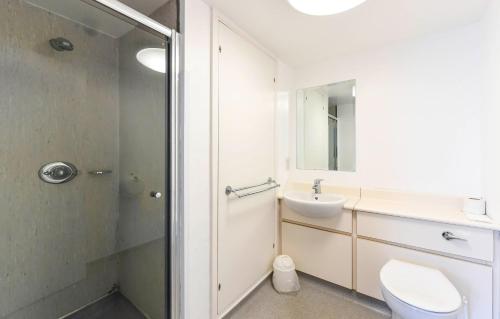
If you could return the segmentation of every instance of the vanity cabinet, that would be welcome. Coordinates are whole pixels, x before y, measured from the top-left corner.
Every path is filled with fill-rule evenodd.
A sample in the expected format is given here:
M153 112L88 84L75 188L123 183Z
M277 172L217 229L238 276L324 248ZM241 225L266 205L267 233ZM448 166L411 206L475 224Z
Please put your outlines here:
M303 226L286 222L282 222L282 237L283 253L292 257L298 270L344 287L352 289L352 237L345 235Z
M384 264L391 259L397 259L438 269L442 271L458 289L461 294L467 298L469 306L469 319L492 319L493 289L493 270L491 265L493 250L493 232L490 230L433 222L362 212L357 212L356 264L355 268L356 282L356 290L363 294L382 300L379 273ZM446 230L466 240L445 240L442 235Z
M352 289L352 274L353 270L352 257L352 209L344 209L339 215L328 218L311 218L299 214L285 205L281 205L281 215L282 249L283 253L292 257L298 270L333 283L346 288Z
M352 233L352 211L347 209L337 216L331 218L317 219L305 217L282 205L281 209L282 221L281 225L282 241L282 253L292 257L296 265L297 270L314 276L347 288L352 289L353 260Z

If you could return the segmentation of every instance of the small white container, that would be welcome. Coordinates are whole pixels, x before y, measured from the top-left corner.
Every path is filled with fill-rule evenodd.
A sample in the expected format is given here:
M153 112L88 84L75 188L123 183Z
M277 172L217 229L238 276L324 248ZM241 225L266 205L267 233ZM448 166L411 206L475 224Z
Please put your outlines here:
M287 293L296 292L300 289L300 285L298 280L298 276L295 269L295 265L293 261L289 256L285 255L280 255L275 258L273 265L273 270L274 270L272 279L274 288L280 293Z

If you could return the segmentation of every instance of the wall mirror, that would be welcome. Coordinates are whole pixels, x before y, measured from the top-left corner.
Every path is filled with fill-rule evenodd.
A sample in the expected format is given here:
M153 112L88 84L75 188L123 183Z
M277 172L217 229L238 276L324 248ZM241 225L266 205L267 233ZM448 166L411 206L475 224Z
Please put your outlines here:
M356 132L355 128L356 80L347 81L297 90L297 169L314 170L355 171L356 155L355 139Z

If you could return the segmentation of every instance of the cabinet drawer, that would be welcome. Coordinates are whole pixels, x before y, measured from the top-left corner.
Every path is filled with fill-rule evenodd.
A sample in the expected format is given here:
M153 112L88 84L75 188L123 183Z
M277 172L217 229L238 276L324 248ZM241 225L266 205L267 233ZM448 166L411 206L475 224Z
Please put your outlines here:
M286 206L282 200L281 205L281 214L282 219L287 219L293 221L307 224L321 227L333 230L335 230L351 234L352 232L352 211L350 210L344 209L342 213L334 217L330 218L311 218L303 216L297 213L291 209Z
M482 260L490 262L493 261L493 232L490 230L433 222L398 217L364 212L358 212L357 223L357 235L425 249L440 252ZM460 237L466 240L447 240L441 235L445 232L450 232Z
M352 237L283 222L282 225L282 237L283 253L289 255L294 261L298 270L344 287L352 289Z
M469 318L474 319L491 319L493 298L492 287L493 274L492 267L488 266L432 254L367 240L357 239L357 286L356 290L361 293L378 299L383 300L380 284L379 273L384 264L391 259L396 259L421 265L438 269L442 271L458 290L460 294L466 297L469 302Z

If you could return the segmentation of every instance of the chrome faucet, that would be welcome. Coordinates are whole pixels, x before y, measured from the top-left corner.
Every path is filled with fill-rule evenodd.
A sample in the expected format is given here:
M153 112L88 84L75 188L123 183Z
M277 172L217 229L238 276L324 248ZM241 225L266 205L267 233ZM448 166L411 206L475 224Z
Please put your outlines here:
M314 185L312 187L314 195L315 194L321 194L321 181L322 183L323 179L315 179L314 181Z

